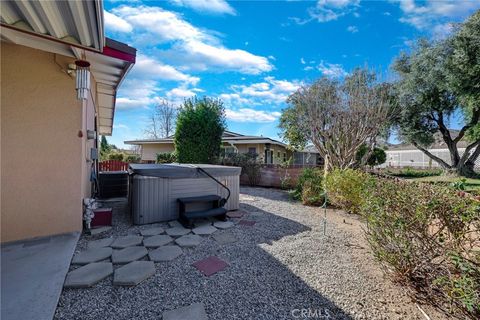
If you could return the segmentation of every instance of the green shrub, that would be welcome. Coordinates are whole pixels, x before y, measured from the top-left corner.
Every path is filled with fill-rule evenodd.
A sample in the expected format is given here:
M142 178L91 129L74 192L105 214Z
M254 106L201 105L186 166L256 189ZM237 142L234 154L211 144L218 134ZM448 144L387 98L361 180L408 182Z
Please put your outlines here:
M236 154L231 154L223 158L223 160L221 164L226 165L236 166L242 168L242 174L246 174L250 186L256 186L258 183L261 176L261 171L262 163L259 158L257 154L249 153L234 153Z
M125 154L120 152L110 152L107 156L108 160L115 160L124 161L125 157Z
M368 166L373 167L385 163L387 157L386 153L383 149L376 147L375 146L372 153L367 160L366 163ZM358 150L356 156L357 163L361 163L362 159L366 154L369 150L369 147L365 144L363 144Z
M304 168L298 178L297 184L292 194L293 198L297 200L301 200L303 204L308 205L319 205L323 204L324 200L324 193L322 179L323 181L323 170L316 168Z
M367 238L375 256L389 271L393 272L393 279L410 286L416 298L424 300L445 310L453 316L480 318L480 202L466 196L460 196L447 187L415 182L378 179L374 188L369 189L362 207L362 212L367 222Z
M176 162L176 156L174 152L170 152L172 153L157 153L156 156L156 163L172 163Z
M132 154L130 154L125 156L124 161L128 162L129 163L136 163L140 161L141 159L142 158L138 155Z
M387 169L385 172L386 174L398 177L407 178L418 178L434 176L438 176L442 174L443 173L442 169L416 169L408 167L400 170Z
M371 187L374 183L374 178L370 175L359 170L349 169L342 170L340 169L335 169L327 174L325 184L329 203L344 210L349 213L355 214L359 214L362 206L365 200L365 195L369 187Z
M220 154L222 139L222 135L225 129L225 110L222 101L205 97L201 99L194 97L185 101L178 114L174 138L175 150L177 157L177 161L181 163L216 163Z

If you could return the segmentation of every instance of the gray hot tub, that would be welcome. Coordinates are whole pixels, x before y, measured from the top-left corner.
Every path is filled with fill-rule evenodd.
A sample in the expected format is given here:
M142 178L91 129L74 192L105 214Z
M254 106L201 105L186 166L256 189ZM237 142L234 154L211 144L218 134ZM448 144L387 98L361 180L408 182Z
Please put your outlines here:
M181 164L130 164L129 168L130 186L130 203L134 224L145 224L178 219L178 208L177 199L180 198L210 195L218 195L225 198L228 192L212 179L196 168L199 167L224 184L230 189L231 195L224 207L228 210L237 210L239 206L239 177L242 169L237 167L197 164L199 165ZM200 210L203 204L198 204Z

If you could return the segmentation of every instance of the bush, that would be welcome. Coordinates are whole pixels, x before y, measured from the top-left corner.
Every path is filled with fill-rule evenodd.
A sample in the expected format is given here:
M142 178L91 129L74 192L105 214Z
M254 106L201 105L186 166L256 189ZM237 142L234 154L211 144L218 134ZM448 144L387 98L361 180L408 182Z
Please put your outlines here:
M362 212L367 222L367 237L375 256L392 273L394 280L411 287L416 298L432 303L451 315L463 318L467 316L478 319L480 315L480 254L478 250L480 243L480 203L466 196L461 197L447 187L414 182L379 179L374 187L369 189L362 207Z
M303 204L308 205L319 205L323 204L324 200L324 193L322 179L323 181L323 170L316 168L304 168L300 175L299 175L297 184L292 194L293 198L297 200L301 200Z
M205 97L199 100L195 97L185 101L178 114L175 134L174 136L175 150L177 157L177 161L181 163L213 163L217 162L220 152L222 139L222 135L225 129L225 111L222 101Z
M440 169L416 169L407 167L407 168L399 170L394 170L390 169L386 170L386 174L398 177L407 178L417 178L434 176L438 176L442 174L444 172Z
M120 152L110 152L107 156L108 160L115 160L124 161L125 157L125 154Z
M250 186L254 186L257 185L261 176L261 172L262 162L258 158L258 154L246 153L243 154L237 153L235 154L231 154L227 157L224 158L222 164L226 165L237 166L242 168L242 174L245 174L247 176Z
M369 187L371 187L374 182L374 178L368 174L358 170L348 169L343 170L335 169L327 174L325 183L326 187L328 200L331 204L344 210L349 213L355 214L359 214L362 206L365 200L365 195Z
M176 158L176 156L174 152L170 153L157 153L156 156L156 163L161 163L159 164L166 163L173 163L177 161Z
M384 150L380 148L374 147L373 151L367 160L366 163L368 166L373 167L385 163L386 161L387 156L385 151ZM357 152L356 157L357 163L360 163L362 159L369 150L369 147L365 144L363 144L359 149Z
M129 163L136 163L140 161L141 159L142 158L138 155L132 154L128 154L130 155L126 155L124 161L128 162Z

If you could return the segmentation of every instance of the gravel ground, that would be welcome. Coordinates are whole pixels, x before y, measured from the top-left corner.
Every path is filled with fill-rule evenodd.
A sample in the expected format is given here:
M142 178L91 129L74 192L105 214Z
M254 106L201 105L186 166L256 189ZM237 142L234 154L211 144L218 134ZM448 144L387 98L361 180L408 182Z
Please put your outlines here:
M197 247L184 250L184 254L174 261L156 264L157 274L135 287L113 287L112 276L87 289L65 289L62 293L54 319L161 319L162 312L202 301L210 319L426 319L417 307L400 288L384 278L380 269L373 259L362 233L361 224L356 218L338 211L328 210L326 235L323 234L322 210L289 201L287 194L277 190L257 188L241 188L241 209L249 213L245 219L258 221L253 227L237 226L229 230L240 240L236 243L220 245L210 237L204 237L204 241ZM88 241L110 236L137 234L140 230L151 226L130 226L127 220L117 218L115 227L108 233L98 236L83 236L78 243L77 251L84 250ZM229 264L228 268L210 277L205 277L190 264L213 254ZM426 306L421 307L433 319L447 319Z

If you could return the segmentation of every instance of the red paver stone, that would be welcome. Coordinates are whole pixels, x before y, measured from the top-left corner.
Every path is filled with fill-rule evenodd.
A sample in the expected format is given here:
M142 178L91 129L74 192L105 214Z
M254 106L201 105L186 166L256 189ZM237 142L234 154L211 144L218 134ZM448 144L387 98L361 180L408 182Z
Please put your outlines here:
M192 264L195 267L200 271L206 276L210 276L226 268L228 265L226 262L214 256L210 257L202 260L200 260Z
M245 212L240 210L236 210L238 211L228 212L227 215L229 218L242 218L245 214Z
M247 220L241 220L237 223L240 225L249 226L254 226L256 222L257 221Z

